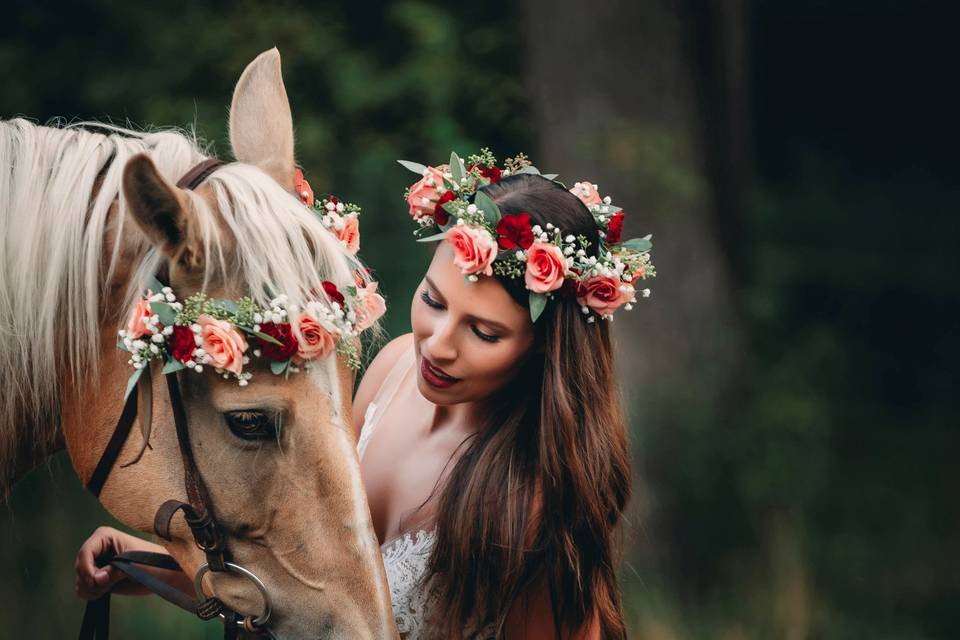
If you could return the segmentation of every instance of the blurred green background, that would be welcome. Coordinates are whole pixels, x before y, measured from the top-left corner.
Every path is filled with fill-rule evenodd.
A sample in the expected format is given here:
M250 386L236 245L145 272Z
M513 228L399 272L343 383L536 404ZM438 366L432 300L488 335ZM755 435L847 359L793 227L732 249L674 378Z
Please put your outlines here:
M619 364L635 454L635 496L628 515L622 582L631 637L660 640L679 638L953 638L960 585L957 446L960 285L957 250L960 233L955 84L955 4L872 1L784 3L743 0L696 2L537 0L460 3L424 1L132 3L115 0L80 0L66 4L8 0L0 26L0 117L95 119L123 124L192 127L228 156L225 123L231 90L245 64L265 48L279 46L296 127L298 158L317 192L333 191L364 206L364 258L377 270L391 306L386 325L392 336L409 330L407 305L428 258L409 238L411 227L400 195L412 178L394 159L439 163L452 148L463 154L488 144L500 158L525 150L543 170L595 181L627 209L627 233L655 235L653 297L615 322ZM72 595L74 553L91 529L111 519L81 487L62 454L32 473L14 489L0 518L0 600L6 604L2 637L58 638L75 634L83 607ZM217 637L217 628L190 619L153 598L119 598L113 607L116 638Z

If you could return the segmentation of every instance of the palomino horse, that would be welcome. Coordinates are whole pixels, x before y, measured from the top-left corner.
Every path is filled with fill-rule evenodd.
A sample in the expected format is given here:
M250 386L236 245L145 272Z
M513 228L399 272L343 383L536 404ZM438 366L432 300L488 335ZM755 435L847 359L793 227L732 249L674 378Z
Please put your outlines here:
M138 296L163 263L180 300L200 290L220 299L249 295L262 305L280 291L302 305L325 279L348 287L359 264L292 193L295 167L291 113L280 73L280 55L275 49L261 54L244 71L235 89L230 114L230 139L237 161L218 168L193 191L172 186L206 157L195 141L178 132L137 133L104 127L104 133L76 127L41 127L21 119L0 122L0 388L0 478L5 494L22 474L65 445L79 478L89 480L119 418L129 374L128 354L116 348L118 332ZM273 375L264 363L251 362L252 384L242 387L211 372L179 374L191 450L233 562L260 576L274 603L269 630L276 638L396 638L383 563L360 478L350 422L352 375L343 358L331 355L317 367L285 377ZM166 499L185 499L183 463L162 374L152 375L153 418L128 437L100 492L100 502L124 524L152 533L154 514ZM206 588L237 612L256 614L264 604L256 587L238 575L217 572L206 577ZM182 518L175 519L165 547L191 576L206 562ZM230 416L281 416L281 428L269 438L252 441L235 435Z

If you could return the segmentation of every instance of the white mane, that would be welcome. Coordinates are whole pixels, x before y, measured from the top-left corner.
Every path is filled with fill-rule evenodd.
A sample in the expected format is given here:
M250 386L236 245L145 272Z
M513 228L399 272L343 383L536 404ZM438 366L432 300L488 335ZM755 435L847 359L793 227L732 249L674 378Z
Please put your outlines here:
M102 307L127 309L162 261L138 229L131 228L121 187L124 165L136 154L147 152L165 179L173 183L205 157L195 139L177 131L137 132L94 123L81 123L107 130L103 134L75 126L42 127L22 119L0 121L0 278L0 486L12 476L18 447L44 447L56 437L62 381L70 374L76 380L94 379L99 357ZM257 167L236 163L220 167L207 181L215 190L220 215L191 193L206 256L205 282L232 282L265 304L272 293L287 293L298 304L315 295L318 283L325 279L344 285L352 282L352 270L360 266L300 202ZM135 257L124 300L101 301L105 284L117 269L126 269L131 253ZM91 200L98 175L103 180L96 198ZM115 241L104 247L108 230ZM109 215L115 201L117 216Z

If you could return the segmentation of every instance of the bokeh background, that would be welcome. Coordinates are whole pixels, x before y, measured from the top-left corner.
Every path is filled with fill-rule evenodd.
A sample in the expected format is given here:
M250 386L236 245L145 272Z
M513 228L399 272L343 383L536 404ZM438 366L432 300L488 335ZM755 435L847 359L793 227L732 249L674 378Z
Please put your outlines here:
M500 158L522 151L562 179L591 178L627 209L627 234L653 233L658 271L653 297L615 322L620 378L630 417L636 484L626 530L626 556L620 571L631 637L647 639L955 638L960 584L957 447L960 286L956 114L957 10L947 3L848 0L841 2L606 0L315 2L76 0L70 3L6 0L0 25L0 117L95 119L140 126L192 127L228 157L225 122L231 91L244 65L263 49L279 46L296 125L298 158L317 192L332 191L364 205L364 257L379 273L392 306L386 325L393 336L409 330L407 305L428 258L413 242L401 193L412 177L395 158L433 163L489 145ZM111 519L80 486L62 454L23 479L0 510L0 596L4 638L61 638L75 634L83 607L72 595L74 553L89 531ZM113 630L119 638L218 637L218 626L198 623L154 598L120 598L114 605Z

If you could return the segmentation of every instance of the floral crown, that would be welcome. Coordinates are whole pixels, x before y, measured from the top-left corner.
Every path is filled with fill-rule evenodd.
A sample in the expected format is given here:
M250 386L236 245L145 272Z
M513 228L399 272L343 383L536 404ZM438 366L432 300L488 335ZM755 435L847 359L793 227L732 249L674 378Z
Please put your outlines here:
M509 175L522 174L540 175L567 188L556 179L556 174L541 174L523 153L507 160L502 170L488 148L463 160L452 152L449 164L433 167L403 160L399 164L423 177L408 188L404 196L409 206L409 213L420 226L413 234L422 242L445 240L453 247L455 264L470 282L476 282L480 275L497 275L524 280L528 290L531 319L535 322L542 313L548 301L562 289L571 290L588 322L594 322L596 317L611 319L615 311L622 307L629 310L636 301L636 282L657 275L650 260L651 236L622 241L624 211L598 192L597 185L585 181L576 183L570 191L588 207L597 226L600 240L595 256L586 255L591 243L585 236L568 234L550 223L543 227L531 224L529 212L502 215L495 202L480 189ZM640 292L643 297L650 296L650 290L645 288Z
M323 281L315 292L318 297L301 308L288 302L288 295L278 295L264 308L249 297L232 300L213 299L200 292L180 302L171 288L154 279L148 286L145 295L138 300L125 328L119 331L118 347L132 354L128 362L135 368L127 386L128 395L152 360L162 361L164 374L187 368L201 373L207 365L226 378L234 377L241 386L246 386L253 374L244 370L252 356L269 360L272 373L287 376L335 352L344 355L352 368L360 367L358 336L374 324L385 311L385 301L377 291L378 284L365 273L357 272L354 284L341 290L333 282ZM330 195L318 200L298 168L295 178L295 192L349 252L355 254L359 248L359 207Z

